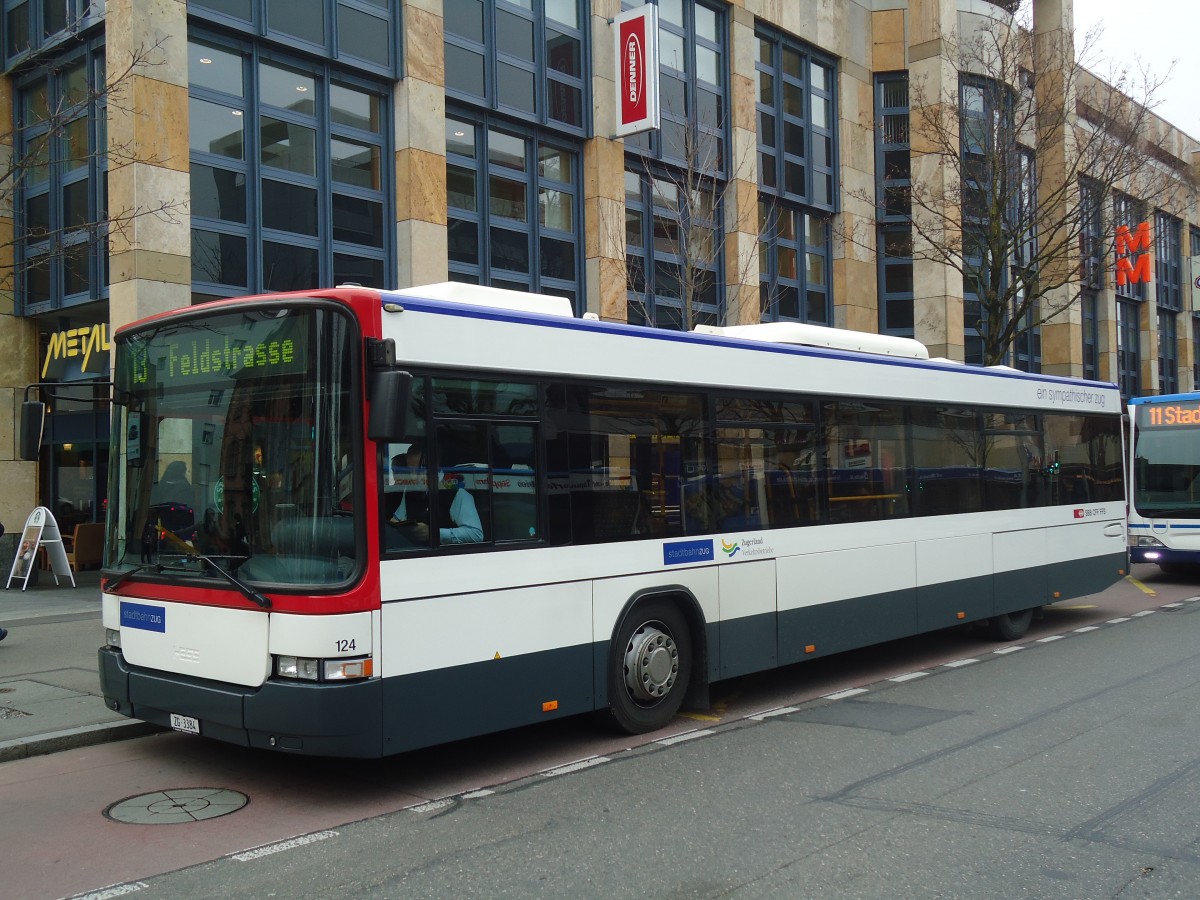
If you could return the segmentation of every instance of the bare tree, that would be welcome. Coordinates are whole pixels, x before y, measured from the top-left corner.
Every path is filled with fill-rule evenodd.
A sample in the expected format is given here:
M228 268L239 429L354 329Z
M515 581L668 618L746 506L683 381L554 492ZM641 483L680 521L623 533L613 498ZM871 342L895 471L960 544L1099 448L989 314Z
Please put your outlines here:
M719 278L727 284L743 285L758 262L755 254L733 252L732 233L758 230L745 221L756 213L737 206L737 176L744 177L747 160L753 172L754 154L736 154L724 164L724 129L705 130L691 120L679 132L673 152L682 164L657 166L648 160L641 173L649 177L652 202L646 213L650 220L648 238L655 247L641 258L624 256L629 306L651 325L660 324L663 316L656 317L650 284L655 283L659 294L680 299L680 330L689 331L699 324L719 324L713 311L720 293ZM673 258L676 262L658 266L654 273L645 271L645 260L650 256ZM631 228L627 211L626 228Z
M52 165L68 171L100 163L110 173L133 163L166 163L166 159L148 157L143 147L112 141L95 147L84 137L89 111L98 110L100 115L147 115L133 106L130 87L134 72L163 64L161 42L138 48L119 71L107 74L103 83L91 83L59 92L55 99L21 117L21 123L0 136L0 208L12 210L27 191L45 182ZM125 234L138 218L149 215L172 221L183 204L171 199L141 207L121 210L101 209L95 218L74 208L72 220L51 227L48 214L33 222L26 218L16 218L13 229L0 242L0 289L13 290L18 275L47 265L57 257L71 262L71 254L91 240ZM30 74L49 74L62 66L50 60L33 69ZM48 249L33 256L14 251L33 243ZM66 148L58 158L51 158L54 145ZM99 129L100 136L107 135L107 128Z
M1078 256L1093 219L1080 202L1081 183L1086 182L1104 199L1121 190L1147 206L1171 206L1180 190L1191 190L1192 174L1168 149L1168 129L1153 113L1155 95L1166 79L1140 69L1116 69L1106 83L1083 68L1098 35L1084 36L1078 58L1069 32L1037 33L1020 19L1022 4L1013 2L1014 19L999 14L969 36L951 36L947 61L951 73L938 90L917 79L909 84L914 176L919 155L925 157L921 172L938 172L937 178L912 177L911 188L879 198L861 191L860 201L893 211L908 205L914 266L927 261L960 272L966 293L978 298L978 316L970 303L964 325L980 330L985 365L1011 361L1013 345L1025 334L1063 314L1078 301L1085 286ZM843 235L849 240L868 244L875 236L861 233Z

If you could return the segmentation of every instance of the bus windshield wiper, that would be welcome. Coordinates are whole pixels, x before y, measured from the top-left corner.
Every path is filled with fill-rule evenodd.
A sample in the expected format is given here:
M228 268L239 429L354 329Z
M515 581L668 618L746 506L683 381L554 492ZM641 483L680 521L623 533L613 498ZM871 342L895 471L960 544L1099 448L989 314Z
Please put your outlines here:
M134 566L109 578L105 582L105 590L112 590L116 588L131 576L139 572L149 569L153 569L157 572L162 572L162 566L156 563L144 563Z
M232 573L217 564L216 559L225 559L244 560L248 557L240 556L220 556L214 557L195 552L180 554L180 559L188 561L202 561L208 567L241 592L251 601L260 607L266 609L272 606L271 601L264 595ZM160 571L164 568L160 566Z

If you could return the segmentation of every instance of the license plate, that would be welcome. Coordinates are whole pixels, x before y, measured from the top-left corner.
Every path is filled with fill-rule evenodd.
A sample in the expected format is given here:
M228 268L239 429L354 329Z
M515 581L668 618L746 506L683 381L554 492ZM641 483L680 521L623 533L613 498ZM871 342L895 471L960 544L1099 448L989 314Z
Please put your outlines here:
M200 734L200 721L196 718L174 714L170 714L170 724L171 728L177 731L198 735Z

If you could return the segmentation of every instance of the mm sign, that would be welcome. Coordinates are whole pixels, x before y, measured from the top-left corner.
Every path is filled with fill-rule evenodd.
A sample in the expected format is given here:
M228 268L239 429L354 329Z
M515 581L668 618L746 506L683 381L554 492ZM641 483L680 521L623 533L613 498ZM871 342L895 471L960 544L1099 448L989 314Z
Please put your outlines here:
M656 6L646 5L620 13L614 20L614 30L616 65L616 136L621 137L659 127L659 108L658 15Z

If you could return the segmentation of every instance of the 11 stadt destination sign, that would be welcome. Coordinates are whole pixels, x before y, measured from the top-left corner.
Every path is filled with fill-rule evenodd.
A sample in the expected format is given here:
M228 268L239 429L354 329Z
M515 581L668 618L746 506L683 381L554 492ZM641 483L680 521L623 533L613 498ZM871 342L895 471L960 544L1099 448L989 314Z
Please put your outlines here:
M1138 424L1141 429L1157 428L1190 427L1200 427L1200 403L1194 401L1186 402L1171 401L1141 405L1137 408Z
M658 14L656 5L645 5L618 14L614 20L616 67L616 136L621 137L659 127L659 107Z

